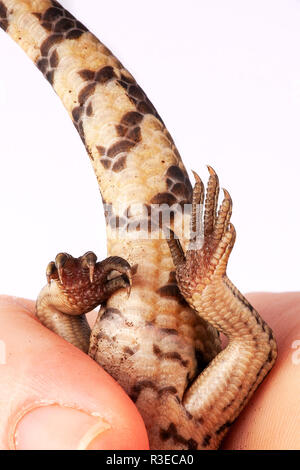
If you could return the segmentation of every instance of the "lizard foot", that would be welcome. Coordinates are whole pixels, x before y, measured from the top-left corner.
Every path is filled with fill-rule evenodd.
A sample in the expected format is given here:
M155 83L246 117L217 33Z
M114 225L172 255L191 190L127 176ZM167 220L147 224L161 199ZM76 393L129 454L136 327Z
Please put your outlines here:
M251 397L255 390L273 366L277 355L276 341L270 328L242 294L226 276L227 263L235 241L235 230L230 221L232 210L232 201L228 192L224 189L224 198L218 211L219 180L214 170L208 166L210 175L205 198L203 183L195 172L194 174L196 182L193 192L190 244L185 254L180 243L171 230L168 242L176 269L176 275L180 291L194 311L220 332L224 333L228 338L228 345L211 362L186 390L182 402L184 407L197 422L203 422L202 427L196 427L194 435L198 435L198 441L203 448L217 448L229 428ZM202 417L207 417L205 423Z
M115 292L124 287L130 296L132 281L132 270L128 262L122 258L116 256L110 257L98 263L97 258L93 252L89 252L77 259L66 253L57 254L55 261L49 263L46 272L48 284L41 292L37 300L36 309L37 316L44 325L84 351L88 352L90 330L84 315L103 303Z
M176 274L179 287L183 295L188 302L192 303L193 292L197 291L198 295L210 284L215 280L223 277L226 273L227 262L235 241L235 231L234 226L230 223L230 219L232 212L232 201L228 191L224 190L224 198L218 212L219 179L212 167L208 167L210 175L205 199L204 186L199 176L193 171L196 182L193 191L192 215L191 220L191 233L189 246L185 255L179 241L171 230L168 242L176 269ZM204 205L204 214L202 218L203 209Z

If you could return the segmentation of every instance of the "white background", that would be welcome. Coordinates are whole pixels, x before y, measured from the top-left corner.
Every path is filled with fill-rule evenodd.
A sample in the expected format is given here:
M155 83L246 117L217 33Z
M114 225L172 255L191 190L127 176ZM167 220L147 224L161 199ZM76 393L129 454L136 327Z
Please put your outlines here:
M233 219L238 235L228 274L242 291L259 290L279 291L299 289L299 245L300 101L300 2L296 0L153 0L104 1L88 0L62 0L63 4L95 33L118 57L132 73L154 103L174 138L188 170L194 169L206 178L205 164L209 163L217 170L222 184L230 191L234 201ZM34 298L44 282L46 264L60 251L67 251L77 256L88 250L94 250L100 258L106 255L104 220L97 184L83 146L68 116L47 82L12 40L1 32L0 37L1 64L0 83L0 217L0 293Z

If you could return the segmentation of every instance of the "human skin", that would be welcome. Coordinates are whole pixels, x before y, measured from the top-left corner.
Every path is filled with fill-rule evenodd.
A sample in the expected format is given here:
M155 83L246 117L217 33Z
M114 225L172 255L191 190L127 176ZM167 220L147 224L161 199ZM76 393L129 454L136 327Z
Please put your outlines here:
M87 356L42 326L34 317L34 301L0 296L0 341L6 345L6 364L0 365L0 448L35 449L74 449L78 448L99 449L147 449L148 444L145 429L136 408L117 384L95 363ZM272 328L278 343L279 356L274 367L231 429L221 448L226 449L300 449L300 379L300 293L267 294L259 293L246 296Z

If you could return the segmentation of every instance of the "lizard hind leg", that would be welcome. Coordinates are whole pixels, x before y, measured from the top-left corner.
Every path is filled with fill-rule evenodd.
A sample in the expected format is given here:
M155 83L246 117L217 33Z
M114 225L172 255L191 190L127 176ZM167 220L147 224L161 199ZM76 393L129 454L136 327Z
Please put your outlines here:
M198 315L207 321L220 332L224 333L229 339L227 347L214 358L209 365L193 382L185 391L182 402L185 409L202 426L196 426L194 431L201 448L217 448L229 428L251 397L255 390L273 366L277 355L277 347L272 331L255 310L228 278L226 274L227 263L235 241L235 230L230 221L232 210L232 201L228 192L224 189L224 198L218 211L219 180L213 169L209 167L210 176L206 195L204 215L200 214L197 205L203 205L204 200L202 183L199 177L195 174L196 183L194 191L191 227L193 231L188 249L175 266L178 286L185 299ZM200 225L195 218L200 216ZM172 240L168 240L168 245L172 244ZM178 254L181 248L177 247Z
M46 270L47 284L40 293L36 305L36 315L45 326L80 349L87 353L89 349L90 335L90 329L85 314L89 312L104 302L115 292L122 288L126 289L129 295L132 283L132 271L128 262L120 257L111 257L99 263L94 253L89 252L79 258L75 258L66 253L61 253L56 256L55 262L50 262Z

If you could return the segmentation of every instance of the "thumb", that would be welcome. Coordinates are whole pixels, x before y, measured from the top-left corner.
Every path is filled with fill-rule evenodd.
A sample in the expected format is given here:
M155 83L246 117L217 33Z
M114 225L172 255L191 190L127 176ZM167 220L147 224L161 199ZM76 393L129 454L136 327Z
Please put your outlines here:
M148 440L144 424L135 406L117 383L89 357L42 326L33 315L34 302L0 296L0 449L119 449L148 449Z

